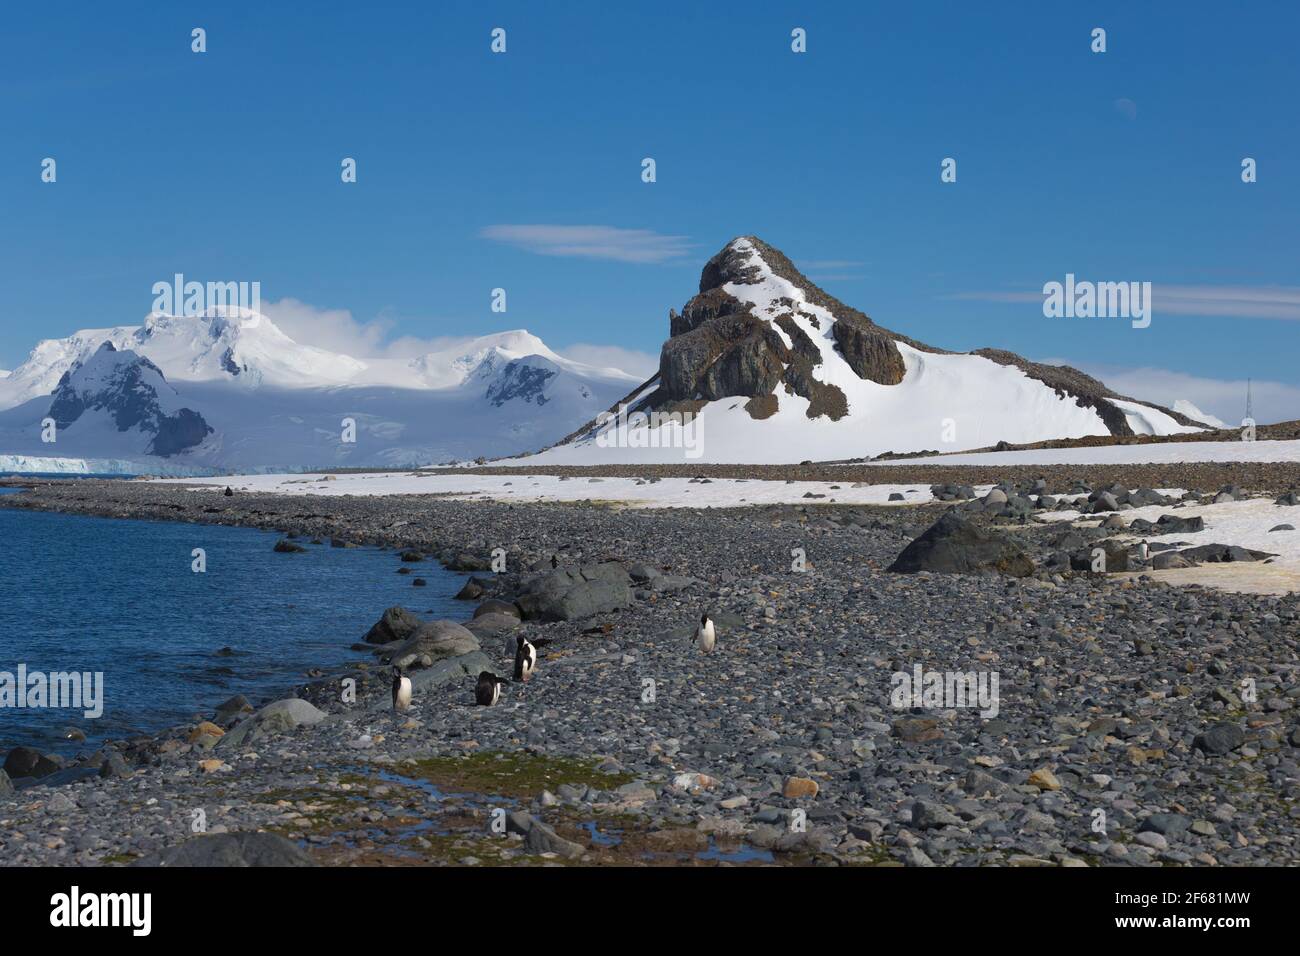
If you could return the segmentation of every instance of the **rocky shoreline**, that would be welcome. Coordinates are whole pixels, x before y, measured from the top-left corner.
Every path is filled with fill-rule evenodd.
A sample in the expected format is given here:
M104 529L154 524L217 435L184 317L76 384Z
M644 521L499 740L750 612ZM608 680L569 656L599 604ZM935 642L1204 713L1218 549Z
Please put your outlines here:
M435 496L305 498L143 482L78 480L29 483L25 494L0 496L1 507L278 529L303 548L372 544L394 549L394 573L432 560L474 574L463 624L428 625L391 610L368 635L339 635L359 649L356 666L307 678L278 702L226 701L188 725L107 748L37 784L0 781L0 841L7 864L186 862L721 865L807 862L835 865L1293 865L1300 861L1300 726L1300 604L1295 597L1247 596L1081 569L1078 562L1115 529L1042 527L1018 513L1034 491L1014 486L981 502L952 494L960 524L939 548L918 545L948 506L776 506L729 510L618 511L600 506L452 501ZM898 702L895 677L917 669L998 676L997 714L925 700ZM473 677L481 668L508 676L516 634L547 641L535 679L508 685L496 707L474 706ZM1217 491L1227 481L1275 494L1291 482L1262 480L1251 466L1213 467L1213 481L1186 482L1164 468L1144 484ZM395 715L388 704L389 662L405 662L416 688L410 712ZM702 611L718 623L718 652L696 655L690 639ZM1036 489L1062 494L1076 487L1077 469ZM960 568L924 565L955 556ZM506 570L491 572L496 549Z

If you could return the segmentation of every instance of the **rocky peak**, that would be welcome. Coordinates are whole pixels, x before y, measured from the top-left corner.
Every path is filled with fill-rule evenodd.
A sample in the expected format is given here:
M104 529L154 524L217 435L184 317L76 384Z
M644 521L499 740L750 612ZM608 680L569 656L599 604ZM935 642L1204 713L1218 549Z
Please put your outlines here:
M702 270L699 293L686 303L681 314L670 310L670 337L661 350L659 399L678 403L738 396L752 400L747 406L756 418L772 414L780 400L780 390L809 400L808 417L841 418L848 410L842 390L820 379L816 371L832 349L860 378L882 384L896 384L902 380L906 365L894 343L895 335L875 325L868 316L841 303L808 280L783 253L753 235L734 239L708 261Z
M63 374L53 395L48 414L61 429L73 426L87 411L102 411L112 416L113 424L120 433L135 429L152 437L147 453L165 457L201 442L212 430L198 413L188 408L179 408L175 393L156 364L130 350L119 350L110 342L105 342L86 360L76 362Z

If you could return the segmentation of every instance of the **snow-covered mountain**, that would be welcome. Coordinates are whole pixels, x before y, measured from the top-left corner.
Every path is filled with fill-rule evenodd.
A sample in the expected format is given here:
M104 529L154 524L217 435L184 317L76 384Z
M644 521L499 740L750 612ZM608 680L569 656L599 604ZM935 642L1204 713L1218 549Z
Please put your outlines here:
M156 365L128 350L119 350L110 342L104 342L89 358L75 362L61 378L50 403L45 421L54 421L54 441L72 431L89 439L108 437L112 451L167 458L200 444L212 430L194 409L185 407Z
M1204 422L1177 411L1119 396L1100 382L1070 367L1037 364L1000 349L953 354L883 328L814 285L778 250L751 236L731 241L703 267L699 290L679 314L670 310L670 337L662 347L659 372L625 398L628 414L622 422L595 419L557 445L526 461L539 463L660 462L680 461L774 463L855 458L887 452L947 451L1095 435L1172 434L1202 430ZM690 424L645 421L652 413L686 415Z
M57 470L136 470L171 473L346 466L404 466L480 456L505 456L541 447L567 433L624 394L638 380L616 369L599 369L563 358L525 330L503 332L409 359L360 359L296 342L262 314L232 309L232 313L182 317L152 314L143 325L84 330L63 339L41 341L23 364L0 382L0 469L21 470L24 461L66 459ZM54 444L43 442L41 422L50 416L60 424Z

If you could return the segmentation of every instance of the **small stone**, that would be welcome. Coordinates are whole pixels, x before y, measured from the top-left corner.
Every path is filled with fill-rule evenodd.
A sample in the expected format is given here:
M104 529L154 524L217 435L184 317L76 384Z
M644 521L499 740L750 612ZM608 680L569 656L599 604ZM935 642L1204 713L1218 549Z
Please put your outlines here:
M1043 767L1033 772L1027 779L1027 783L1040 789L1054 791L1061 789L1061 784L1059 780L1050 769Z
M817 796L819 789L817 782L809 778L799 777L789 777L784 783L783 794L787 799L796 799L811 798Z

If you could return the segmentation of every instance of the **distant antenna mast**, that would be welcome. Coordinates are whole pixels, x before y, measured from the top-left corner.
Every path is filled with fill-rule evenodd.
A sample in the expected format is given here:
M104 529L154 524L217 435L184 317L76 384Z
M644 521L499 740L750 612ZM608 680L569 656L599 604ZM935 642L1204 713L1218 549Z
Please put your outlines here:
M1253 419L1253 411L1252 398L1251 379L1248 378L1246 402L1246 419Z

